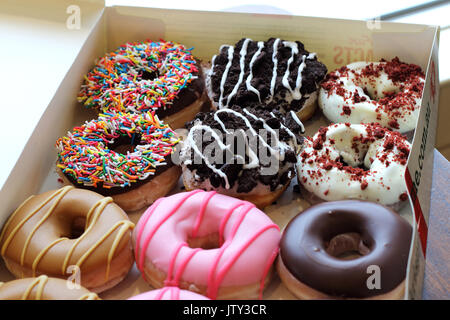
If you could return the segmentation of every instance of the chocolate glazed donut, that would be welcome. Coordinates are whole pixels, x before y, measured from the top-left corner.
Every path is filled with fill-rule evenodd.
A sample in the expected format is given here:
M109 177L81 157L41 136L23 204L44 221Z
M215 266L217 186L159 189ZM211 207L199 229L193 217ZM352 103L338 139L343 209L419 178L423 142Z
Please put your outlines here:
M412 231L410 224L391 210L379 204L362 201L349 200L322 203L311 207L290 221L283 234L280 246L280 253L279 270L288 271L300 284L300 286L322 294L315 297L328 298L332 297L353 298L371 298L387 294L398 288L403 282L405 278ZM374 273L369 271L371 265L379 266L380 270L380 287L371 289L367 286L368 278ZM338 257L343 253L350 251L357 252L359 257L347 260ZM291 289L285 281L287 276L280 274L283 281Z

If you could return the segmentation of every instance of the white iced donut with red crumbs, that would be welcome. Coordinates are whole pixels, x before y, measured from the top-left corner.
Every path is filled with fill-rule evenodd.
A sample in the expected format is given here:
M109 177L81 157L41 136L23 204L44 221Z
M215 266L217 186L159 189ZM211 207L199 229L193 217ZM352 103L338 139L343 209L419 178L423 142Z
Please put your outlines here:
M281 236L279 228L265 213L256 208L254 204L210 191L196 190L180 193L156 201L141 217L133 233L136 265L145 280L154 287L175 286L204 295L211 299L251 299L262 298L263 290L270 280L273 263L278 253Z
M400 133L391 131L376 124L358 124L340 123L321 128L314 136L305 139L302 150L298 158L297 169L299 183L306 189L307 194L315 196L313 199L328 201L351 199L367 200L390 206L396 206L407 200L406 186L404 176L411 145Z
M188 290L184 290L177 287L165 287L160 289L148 291L135 296L128 299L129 300L211 300L208 298Z
M424 74L418 65L402 63L397 57L390 61L385 61L368 63L364 62L356 62L343 67L328 74L321 86L319 94L319 105L326 117L333 123L349 122L353 124L377 122L386 127L404 134L414 130L418 119L425 80Z

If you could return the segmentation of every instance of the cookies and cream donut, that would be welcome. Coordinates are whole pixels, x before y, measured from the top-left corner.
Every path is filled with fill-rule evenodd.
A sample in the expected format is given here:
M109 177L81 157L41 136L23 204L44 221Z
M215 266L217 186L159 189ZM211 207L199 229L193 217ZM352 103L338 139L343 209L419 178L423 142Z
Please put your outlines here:
M20 205L8 219L3 228L0 235L0 252L9 271L18 278L33 277L43 275L65 279L78 277L82 286L94 292L101 292L114 286L124 278L132 267L134 262L132 250L131 233L134 226L122 209L114 203L110 197L104 197L94 192L75 188L70 185L57 190L48 191L38 195L31 196Z
M209 298L188 290L184 290L177 287L172 286L170 287L165 287L160 289L148 291L132 297L127 300L210 300Z
M179 137L169 126L164 124L150 112L140 113L112 113L100 114L98 118L87 122L75 128L65 136L57 140L56 147L58 151L57 170L65 182L81 188L88 189L113 198L115 202L125 210L138 210L152 203L158 198L168 193L177 183L181 173L180 167L173 164L170 158L179 141Z
M235 106L199 114L188 126L189 132L184 140L180 155L183 173L183 181L187 190L199 189L210 190L252 202L261 208L269 205L278 198L289 184L295 173L296 156L300 147L300 134L304 129L302 124L294 112L290 112L285 119L278 111L270 112L260 108L253 109Z
M67 280L49 277L45 275L41 275L41 276L34 278L17 279L3 283L0 282L0 300L101 300L95 293L91 292L85 288L74 284L70 286Z
M412 232L412 227L405 219L386 207L372 202L349 200L324 203L310 207L291 220L283 232L277 264L277 269L282 281L290 291L300 299L403 299L405 290L405 282Z
M180 193L164 198L158 199L140 218L133 233L136 265L146 281L154 287L174 286L201 294L211 299L252 299L261 298L264 289L269 283L272 273L272 265L278 253L278 246L281 234L279 228L266 214L258 209L251 203L219 194L213 191L207 192L198 189L193 191Z
M219 49L219 53L212 58L210 70L206 72L206 84L209 95L213 103L213 108L219 109L237 105L245 107L255 104L268 110L278 110L284 113L294 110L302 121L306 120L311 117L316 107L317 95L320 81L325 77L327 70L325 66L317 60L316 54L307 51L302 43L298 41L287 41L277 38L271 38L266 41L256 41L246 38L240 40L234 45L224 45Z
M405 134L414 130L419 114L425 77L423 72L419 66L402 62L395 57L392 61L370 62L355 62L343 67L328 74L324 82L322 82L319 94L319 105L325 116L333 123L348 122L353 124L377 122L386 127Z
M373 201L386 205L397 206L408 199L406 185L404 176L411 145L400 133L391 131L377 124L358 124L340 123L320 128L318 132L312 137L305 138L302 150L298 158L297 170L298 180L311 201L323 200L327 201L347 199L357 199Z
M205 102L209 104L204 88L204 79L200 64L192 54L192 49L188 49L184 45L169 41L160 40L156 42L152 41L142 41L124 44L115 51L107 54L99 59L94 67L86 76L78 97L79 102L90 108L95 108L102 112L128 112L143 113L149 111L155 111L157 115L173 128L183 127L184 123L192 119L202 108Z

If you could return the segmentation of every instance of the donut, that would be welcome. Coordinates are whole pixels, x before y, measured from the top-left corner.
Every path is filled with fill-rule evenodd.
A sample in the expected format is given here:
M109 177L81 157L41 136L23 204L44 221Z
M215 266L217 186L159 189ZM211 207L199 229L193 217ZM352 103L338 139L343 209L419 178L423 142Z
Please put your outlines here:
M327 72L326 66L317 60L317 55L306 50L300 41L285 41L278 38L271 38L266 41L254 41L248 38L243 38L234 45L221 45L219 53L212 58L210 67L206 72L206 86L208 94L212 102L212 107L216 109L225 108L236 104L244 107L255 106L269 110L276 110L286 113L294 111L302 121L309 119L315 111L319 84L324 78Z
M319 106L325 116L333 123L343 123L348 122L353 124L377 122L392 130L407 134L411 137L416 125L420 110L423 89L425 81L425 76L419 65L403 63L397 57L389 61L381 60L381 62L354 62L330 73L323 82L319 91Z
M7 268L16 278L35 277L39 275L66 279L79 276L81 286L91 291L98 293L108 289L120 282L127 274L134 262L132 250L131 233L134 226L122 209L114 203L110 197L104 197L92 191L67 186L60 189L48 191L38 195L31 196L20 205L9 218L4 226L0 235L0 252L5 262Z
M91 292L85 288L78 286L71 287L67 284L67 280L49 277L45 275L34 278L30 278L18 279L3 283L0 282L0 300L100 300L96 293Z
M128 299L129 300L211 300L206 297L198 294L194 292L188 290L184 290L177 287L165 287L160 289L148 291L135 296Z
M291 220L283 232L277 264L277 270L282 281L291 292L300 299L402 299L405 291L405 281L412 231L411 224L387 207L372 202L353 200L344 200L323 203L310 207Z
M169 41L161 40L157 42L151 41L139 41L122 45L115 51L107 54L99 59L91 71L85 76L85 80L78 95L78 101L88 108L95 108L102 112L125 112L144 113L150 111L155 111L157 115L173 128L180 128L205 106L210 107L204 88L204 77L199 63L188 48L181 44Z
M404 176L408 157L411 147L410 143L400 133L391 131L377 124L358 124L340 123L321 128L313 137L309 137L304 140L302 150L298 158L297 167L298 180L302 187L301 191L310 202L356 199L371 201L390 206L397 209L408 200L405 180Z
M278 253L279 241L281 237L279 227L251 203L219 194L213 191L207 192L198 189L193 191L180 193L164 198L158 199L140 218L133 233L136 265L145 280L154 288L161 288L165 286L174 286L200 294L212 299L253 299L260 298L272 275L272 265Z
M187 126L189 130L180 153L181 163L183 174L183 182L187 190L197 189L214 190L220 193L249 201L262 208L273 203L285 190L295 175L296 156L300 149L300 133L304 131L304 127L292 111L285 119L278 111L271 112L260 109L242 108L238 106L234 106L207 113L201 113Z
M119 112L113 113L100 114L98 118L76 127L65 136L56 141L56 147L58 152L57 171L65 183L96 192L106 196L111 196L116 203L126 211L133 211L138 210L152 203L158 198L168 193L177 183L181 174L181 168L172 163L171 156L174 151L179 140L177 135L169 126L164 124L150 112L140 114Z

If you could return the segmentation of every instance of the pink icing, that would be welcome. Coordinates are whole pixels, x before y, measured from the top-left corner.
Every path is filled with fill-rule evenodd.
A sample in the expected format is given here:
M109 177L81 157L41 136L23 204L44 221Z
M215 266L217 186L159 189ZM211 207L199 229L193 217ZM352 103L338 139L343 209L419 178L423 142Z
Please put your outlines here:
M135 296L128 299L129 300L210 300L206 297L198 294L187 290L183 290L176 287L166 287L156 290L149 291Z
M260 283L259 297L261 298L265 279L278 252L278 245L281 237L279 227L275 224L261 211L249 202L218 194L213 191L207 192L200 190L195 190L190 192L180 193L157 201L143 214L134 231L136 263L139 270L143 273L145 262L150 261L161 270L168 274L164 285L177 286L181 279L198 285L207 286L207 296L212 299L216 299L221 286L239 286ZM203 237L215 233L219 234L219 248L213 249L190 248L188 244L188 237Z

